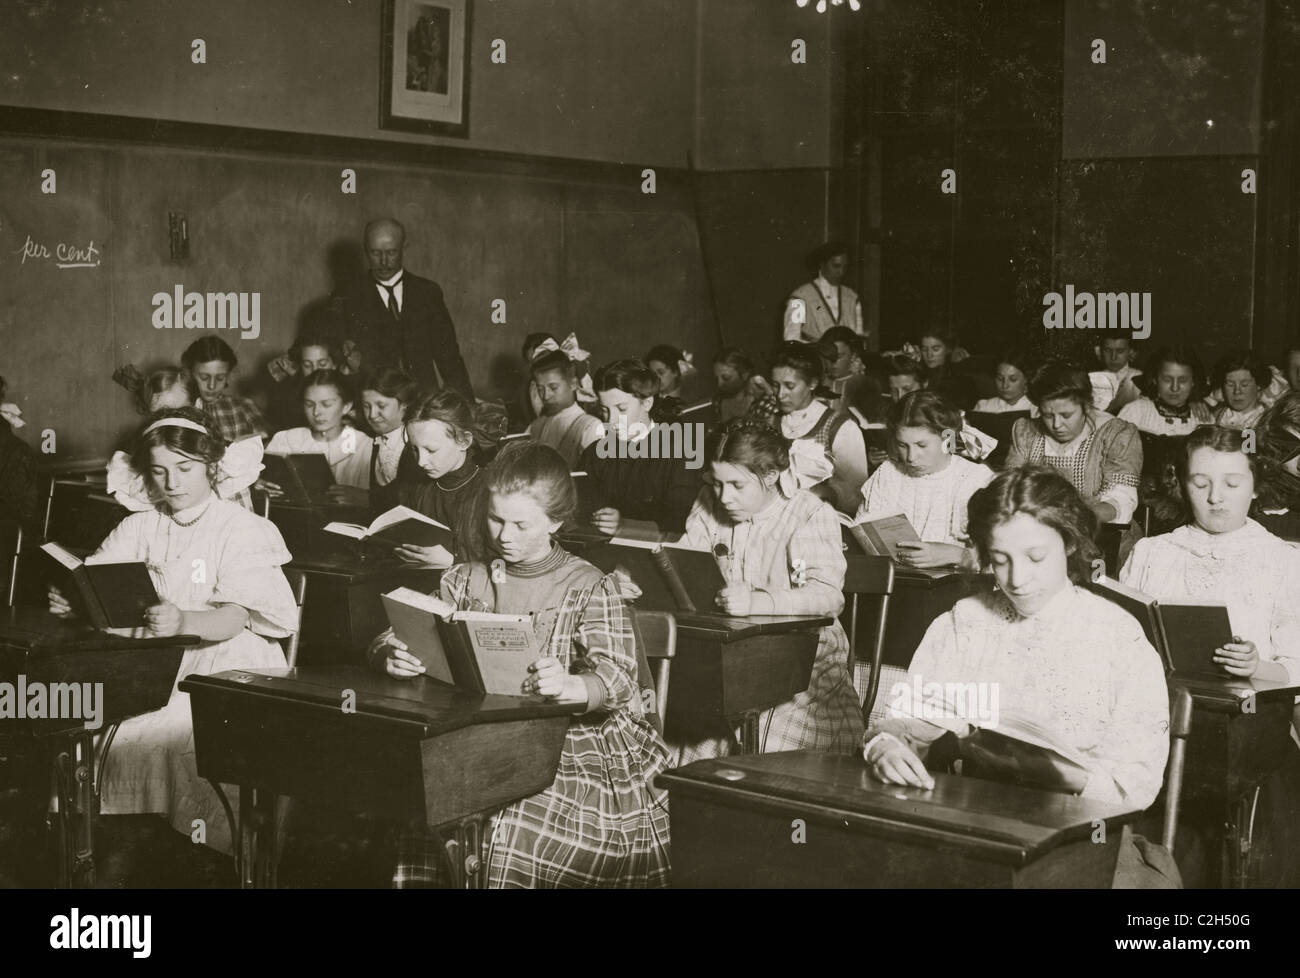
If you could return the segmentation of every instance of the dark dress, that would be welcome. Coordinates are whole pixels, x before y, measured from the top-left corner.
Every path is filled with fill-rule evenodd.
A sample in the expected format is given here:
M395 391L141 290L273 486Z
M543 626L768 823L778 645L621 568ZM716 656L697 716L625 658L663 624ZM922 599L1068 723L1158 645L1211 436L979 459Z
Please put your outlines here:
M435 480L430 479L417 469L418 480L401 484L399 491L399 502L455 530L461 509L482 478L482 471L472 457L467 457L465 464Z
M26 534L34 541L40 539L40 496L37 452L15 435L7 421L0 420L0 519L19 523Z
M703 484L703 466L693 469L686 467L689 460L676 458L601 458L596 450L603 442L595 442L584 451L578 463L579 469L587 472L590 483L590 505L593 510L605 507L617 508L622 518L652 521L664 532L679 533L684 531L686 518ZM589 513L579 514L585 518Z

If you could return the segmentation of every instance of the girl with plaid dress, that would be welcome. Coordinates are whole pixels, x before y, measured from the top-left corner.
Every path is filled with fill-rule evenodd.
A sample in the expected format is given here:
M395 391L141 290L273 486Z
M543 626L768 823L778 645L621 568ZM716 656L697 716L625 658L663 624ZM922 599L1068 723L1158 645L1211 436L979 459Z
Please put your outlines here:
M644 676L628 610L615 580L558 547L551 537L576 508L577 494L566 463L553 449L532 443L508 445L483 474L483 485L464 513L460 532L471 561L455 565L442 578L440 594L458 608L534 615L534 630L546 651L521 678L521 692L574 703L574 712L553 786L506 808L495 818L486 856L489 887L663 887L669 882L667 795L653 787L653 777L669 765L669 753L645 711L640 677ZM443 877L443 848L436 835L421 832L401 839L395 887L431 885ZM425 670L390 631L377 639L374 658L395 678L414 678Z
M716 554L728 585L717 595L718 610L727 615L838 615L845 604L842 591L846 566L839 520L833 507L798 487L790 470L789 442L776 430L758 421L741 419L730 426L712 453L711 485L703 489L688 517L684 542ZM760 716L761 752L813 749L847 753L855 751L863 729L859 698L847 670L848 639L838 619L822 629L808 689ZM739 730L717 727L693 731L673 744L682 763L736 752Z

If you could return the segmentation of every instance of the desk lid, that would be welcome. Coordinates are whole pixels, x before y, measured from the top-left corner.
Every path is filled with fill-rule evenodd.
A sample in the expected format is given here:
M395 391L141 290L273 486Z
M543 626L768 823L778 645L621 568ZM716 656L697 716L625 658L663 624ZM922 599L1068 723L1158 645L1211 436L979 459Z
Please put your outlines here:
M198 699L214 693L239 696L250 702L297 704L307 708L324 708L342 715L343 690L354 691L356 716L419 726L419 736L431 736L473 724L573 715L576 705L557 703L538 697L475 695L425 677L402 681L355 665L288 669L230 670L208 676L193 675L181 680L180 689Z
M725 642L729 642L758 635L783 634L793 632L812 631L831 625L835 619L826 615L768 615L734 616L680 612L675 615L679 629L698 637L706 637Z
M201 638L193 635L136 638L94 629L85 619L65 619L54 615L44 608L18 606L0 610L0 645L35 653L50 654L159 648L188 648L201 644Z
M1021 865L1062 844L1090 837L1097 819L1114 831L1139 813L1077 797L954 775L936 774L933 791L876 782L861 757L812 752L787 752L756 756L735 756L701 761L658 775L657 783L676 792L700 796L726 794L743 803L765 799L782 807L852 826L864 832L892 834L933 843L963 845L986 850L990 858Z

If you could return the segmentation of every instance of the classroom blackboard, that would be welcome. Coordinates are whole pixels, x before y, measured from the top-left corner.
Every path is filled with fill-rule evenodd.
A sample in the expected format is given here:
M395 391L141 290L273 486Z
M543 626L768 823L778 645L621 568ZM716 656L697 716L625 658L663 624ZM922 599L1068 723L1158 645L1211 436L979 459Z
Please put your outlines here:
M712 333L689 195L669 188L643 196L638 182L590 185L426 167L413 163L356 165L356 194L342 192L347 161L125 144L79 144L18 137L0 140L0 177L7 189L0 206L0 367L30 424L21 435L37 445L41 429L56 430L59 461L104 456L139 420L128 394L110 380L114 368L131 363L147 368L177 361L184 348L201 335L222 335L239 356L238 382L246 394L268 386L265 363L290 345L303 312L360 268L359 238L366 220L391 213L408 227L407 268L441 283L473 381L481 396L518 397L520 343L528 331L576 332L598 362L643 351L655 341L688 345L706 363L713 349L701 349L698 338ZM155 294L182 292L259 295L260 329L155 328ZM169 246L168 213L185 214L189 236L189 258L173 262ZM492 322L493 299L506 301L506 323ZM41 173L53 169L56 193L41 193ZM61 262L59 254L92 259Z

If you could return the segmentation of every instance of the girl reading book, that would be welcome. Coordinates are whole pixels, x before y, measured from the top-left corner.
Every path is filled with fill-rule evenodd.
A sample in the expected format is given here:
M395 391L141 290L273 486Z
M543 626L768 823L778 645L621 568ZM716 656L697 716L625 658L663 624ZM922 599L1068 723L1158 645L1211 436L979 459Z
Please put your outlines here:
M1239 640L1219 649L1214 659L1226 673L1300 685L1300 549L1272 535L1248 516L1256 491L1257 453L1243 451L1244 433L1232 428L1208 425L1196 429L1187 439L1180 460L1179 478L1192 521L1168 533L1138 541L1121 573L1120 580L1166 603L1225 603Z
M868 731L863 753L875 776L885 782L929 788L934 782L924 763L931 745L948 730L965 737L973 726L997 726L997 716L982 716L972 703L914 702L910 692L923 684L934 690L984 687L998 692L997 711L1032 718L1083 761L1081 795L1139 810L1151 804L1160 789L1168 747L1168 704L1162 662L1135 619L1121 608L1081 587L1091 576L1096 517L1065 478L1045 467L1030 466L1004 472L973 496L969 505L969 530L983 566L991 568L998 590L963 598L930 625L910 664L907 688L886 692L890 713Z
M284 667L285 660L277 641L296 629L297 613L292 593L280 568L292 559L274 525L235 503L218 497L214 487L226 445L199 410L184 408L160 412L149 420L135 443L131 465L144 474L154 502L153 509L126 517L86 563L145 562L161 602L145 611L145 633L150 636L195 635L201 642L185 651L176 678L225 670ZM102 782L101 810L106 814L158 813L178 832L191 837L196 817L205 820L207 845L228 855L231 851L230 829L217 796L197 772L188 695L175 690L163 709L124 721L111 745ZM50 610L63 616L72 613L66 596L57 588L49 589Z
M372 518L399 504L401 485L418 479L419 473L414 450L408 443L403 423L406 412L420 397L420 389L407 374L395 368L382 368L365 376L360 383L362 410L367 427L373 436L371 460L369 503Z
M462 515L467 503L481 483L482 471L477 460L478 453L492 448L496 443L487 430L484 408L472 403L456 390L446 388L421 398L408 409L405 427L406 443L414 450L419 476L400 485L398 502L436 520L456 532L463 523ZM449 567L454 557L444 548L404 545L394 551L404 562L423 567Z
M744 419L731 424L711 453L710 482L699 495L687 520L684 544L716 554L727 585L716 597L717 611L727 615L838 615L842 609L845 567L839 519L831 506L798 487L790 467L790 443L780 432L756 419ZM765 712L759 720L762 752L809 749L839 752L853 751L862 727L859 698L847 670L848 639L838 620L821 629L809 687L791 700ZM675 740L683 762L736 752L738 730L719 727L694 731Z
M668 884L668 819L664 793L653 786L654 777L668 766L670 754L646 714L638 678L643 673L626 607L616 580L559 548L551 538L576 507L576 491L566 463L553 449L527 442L508 445L485 470L470 513L466 539L470 559L443 574L441 596L458 608L534 615L534 630L547 651L521 678L520 693L573 702L574 710L554 785L505 809L495 819L486 860L489 887L660 887ZM445 851L435 836L423 833L404 839L393 884L401 888L439 880ZM376 640L371 659L396 678L414 679L424 668L389 631Z
M1039 417L1017 420L1012 430L1012 442L1004 466L1009 469L1028 463L1046 464L1062 473L1091 506L1101 522L1128 523L1136 510L1143 459L1141 439L1135 427L1093 407L1091 383L1085 370L1068 364L1050 364L1037 371L1030 385L1030 397L1039 409Z
M587 447L577 465L588 474L592 490L591 524L600 531L614 536L623 520L652 521L663 531L677 535L684 531L686 517L702 485L703 424L691 431L701 454L694 461L681 450L673 451L673 440L661 437L668 429L661 428L659 423L672 421L672 415L661 408L658 396L659 378L640 360L626 359L602 367L595 373L594 384L599 402L606 413L606 438ZM677 440L679 450L685 441Z
M899 561L908 566L924 568L974 563L974 552L968 545L966 522L967 503L975 491L992 481L992 471L955 453L962 424L961 412L932 391L916 391L906 395L892 408L887 428L892 446L891 457L874 472L861 488L862 501L855 518L859 522L902 512L916 530L923 543L899 544Z
M1139 541L1119 576L1121 581L1167 604L1225 604L1235 636L1214 652L1214 663L1228 675L1300 686L1300 549L1272 535L1247 515L1256 492L1257 453L1244 451L1244 432L1219 426L1202 426L1188 436L1180 458L1179 477L1192 521L1174 531ZM1293 887L1300 883L1300 750L1288 744L1281 765L1263 785L1252 806L1257 850L1269 853L1271 858L1252 861L1258 886ZM1193 822L1213 840L1221 830L1215 817L1204 823L1192 811ZM1292 738L1300 743L1300 712L1293 715Z
M346 505L367 506L373 445L371 439L351 426L345 418L352 410L353 394L348 378L336 371L324 370L309 374L302 382L302 405L308 426L279 431L272 437L265 450L270 454L321 454L325 456L337 485L330 489L331 498ZM279 488L263 482L272 494Z

